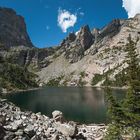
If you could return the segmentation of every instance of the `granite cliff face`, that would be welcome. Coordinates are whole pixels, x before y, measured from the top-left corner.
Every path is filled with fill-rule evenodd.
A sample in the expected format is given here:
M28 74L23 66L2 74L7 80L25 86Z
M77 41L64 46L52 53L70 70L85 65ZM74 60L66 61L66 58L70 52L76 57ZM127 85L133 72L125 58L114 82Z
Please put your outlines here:
M2 44L6 47L11 47L16 46L23 45L27 47L33 47L33 45L27 33L26 29L26 25L24 21L24 18L21 16L17 15L15 11L11 9L7 8L0 8L0 44Z
M82 57L83 59L84 53L85 51L90 48L90 47L94 41L94 38L92 34L88 25L87 25L83 27L75 34L76 33L70 33L68 37L62 41L61 46L60 44L61 48L65 54L65 58L71 63L78 62Z
M0 50L0 57L6 60L10 63L19 65L21 67L26 67L30 71L31 71L39 76L35 79L40 86L54 83L58 85L77 86L91 86L91 81L97 73L101 75L106 72L110 69L112 70L110 77L114 80L115 75L122 71L122 69L127 67L124 61L126 54L124 50L126 45L128 41L127 39L130 34L134 41L138 40L137 47L138 53L140 53L140 40L137 39L140 38L140 14L137 14L134 18L128 19L116 19L111 22L107 25L100 29L95 28L91 31L88 25L82 27L78 32L74 33L70 33L58 46L49 48L45 48L41 49L33 47L33 46L26 31L26 26L22 17L17 15L13 10L4 8L0 8L0 41L1 45ZM103 78L95 85L101 86L104 80Z

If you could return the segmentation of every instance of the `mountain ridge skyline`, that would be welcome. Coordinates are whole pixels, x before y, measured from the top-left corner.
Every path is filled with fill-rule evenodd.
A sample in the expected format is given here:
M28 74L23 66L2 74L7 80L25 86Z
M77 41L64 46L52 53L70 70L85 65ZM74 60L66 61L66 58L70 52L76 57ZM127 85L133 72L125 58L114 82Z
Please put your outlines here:
M37 47L41 48L58 45L68 34L68 33L72 31L77 32L80 28L81 27L87 24L92 28L96 27L99 28L103 27L105 25L113 19L116 18L127 18L127 14L122 6L122 4L121 0L117 1L115 0L113 3L115 6L112 7L112 2L113 1L109 0L108 3L100 1L94 1L94 2L90 0L86 1L81 1L83 2L68 0L69 1L62 0L61 2L59 1L55 1L55 2L48 0L44 0L40 1L38 0L35 2L31 0L29 2L21 0L20 2L16 0L13 2L9 1L11 0L8 0L4 1L0 1L0 6L2 7L6 7L14 9L18 14L23 16L25 19L27 27L27 29L32 41ZM64 10L68 12L72 15L78 16L77 17L77 21L73 27L68 28L67 32L63 33L61 29L58 25L58 12L60 8L63 12Z

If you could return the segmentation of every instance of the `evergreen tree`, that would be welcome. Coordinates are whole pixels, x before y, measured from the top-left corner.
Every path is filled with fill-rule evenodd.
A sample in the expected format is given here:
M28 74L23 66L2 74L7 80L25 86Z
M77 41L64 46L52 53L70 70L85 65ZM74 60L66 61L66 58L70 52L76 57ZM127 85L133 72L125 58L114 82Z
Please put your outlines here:
M113 96L111 90L108 86L109 85L110 85L108 78L107 76L106 78L106 90L108 106L108 113L111 119L111 122L108 128L108 130L107 134L105 138L107 140L121 140L123 135L127 134L128 135L133 139L131 140L139 140L140 138L140 67L138 55L136 51L136 43L133 41L129 35L128 41L129 41L126 48L127 55L126 56L126 61L128 65L128 67L126 70L127 73L125 74L127 82L128 88L127 93L125 98L122 102L122 104L119 104L115 98Z
M106 81L105 90L107 101L107 106L108 114L110 121L109 127L108 128L107 133L105 137L105 140L119 140L123 139L121 137L122 123L122 119L123 113L121 109L121 107L117 101L117 100L113 95L111 88L109 87L110 85L110 81L108 77L108 75L106 75L106 79L105 79Z
M128 65L127 72L128 91L127 92L126 98L124 99L123 108L125 114L124 116L125 126L127 127L131 127L133 131L134 129L137 136L134 138L139 137L140 139L140 135L138 134L140 131L140 68L138 55L136 51L136 43L133 41L132 40L130 35L128 39L129 43L128 42L126 50L127 54L126 57L126 61Z

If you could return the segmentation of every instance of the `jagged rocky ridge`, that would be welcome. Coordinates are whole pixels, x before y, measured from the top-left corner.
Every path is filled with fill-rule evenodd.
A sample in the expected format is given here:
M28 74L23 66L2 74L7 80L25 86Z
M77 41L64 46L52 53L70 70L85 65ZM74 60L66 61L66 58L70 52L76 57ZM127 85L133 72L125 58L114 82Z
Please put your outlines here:
M28 38L24 41L19 37L18 44L10 45L7 49L1 45L0 50L1 48L0 55L1 57L7 60L11 63L17 64L23 67L28 67L26 68L39 76L36 78L36 82L41 86L48 84L49 85L78 86L91 86L91 82L93 77L97 74L101 74L101 75L110 69L113 71L110 75L111 79L114 80L116 74L122 71L127 66L124 62L126 52L125 54L124 50L126 45L128 41L126 40L130 34L135 42L140 36L140 14L137 14L134 18L128 19L116 19L111 22L107 25L101 29L96 29L90 30L88 25L82 27L78 32L74 33L69 33L68 37L65 38L59 45L55 47L39 49L40 48L30 47L32 46ZM9 9L1 8L1 10L5 17L10 16L11 19L13 19L11 15L6 13L12 12L14 18L24 19L16 15L14 11ZM14 30L10 28L11 32L18 32L19 36L22 36L22 32L19 32L21 27L16 25L17 29ZM22 29L24 34L25 33L27 37L26 30L23 20L20 20L19 24L24 25ZM101 86L105 78L101 78L96 84L96 86ZM4 20L8 26L11 26L13 20L9 21ZM137 43L138 54L140 51L140 39ZM1 34L2 37L9 42L11 41L10 39ZM15 37L15 33L9 35L14 38L12 40L17 40ZM0 28L3 25L0 21ZM0 43L3 44L2 41L0 39ZM4 28L0 30L6 30Z
M62 112L58 111L54 111L52 114L53 118L50 118L44 115L41 115L41 113L35 113L37 114L27 111L22 111L12 103L8 102L4 99L0 99L0 139L5 140L18 139L25 139L38 140L42 139L53 140L81 140L87 140L85 139L92 140L101 140L103 137L106 131L107 126L103 124L97 125L93 124L89 125L84 125L78 124L74 122L68 122L64 121L63 115Z
M52 80L56 82L58 78L60 80L59 85L68 85L81 86L85 85L87 86L91 86L91 82L94 75L98 74L102 74L110 70L111 70L110 79L114 80L116 74L119 74L123 69L127 67L127 66L124 62L126 54L124 50L128 41L127 39L130 34L134 41L138 40L137 47L138 53L140 53L140 40L137 39L140 38L140 14L137 14L134 18L123 20L118 19L114 20L103 28L101 29L93 29L91 32L87 25L83 27L76 33L70 33L68 37L60 44L60 48L55 53L57 57L51 64L37 73L41 79L42 83L46 83L52 79L51 82L52 84ZM101 86L104 81L103 77L99 82L97 82L96 86Z

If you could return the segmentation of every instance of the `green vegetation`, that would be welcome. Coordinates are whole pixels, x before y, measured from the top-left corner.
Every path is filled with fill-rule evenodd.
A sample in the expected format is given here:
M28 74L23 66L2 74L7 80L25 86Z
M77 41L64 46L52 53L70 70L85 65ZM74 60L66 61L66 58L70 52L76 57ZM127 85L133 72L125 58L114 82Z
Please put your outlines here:
M118 46L113 46L112 51L113 53L117 54L117 53L122 51L122 47ZM119 41L119 43L120 43L120 42ZM122 44L122 43L121 42L121 44Z
M99 53L98 56L98 58L103 59L103 53Z
M39 71L39 69L35 64L31 63L32 64L28 65L28 70L34 73Z
M97 84L99 82L103 80L104 76L104 75L99 74L95 74L92 80L91 85L93 86Z
M113 79L108 79L110 82L110 86L113 87L122 87L127 85L126 80L127 82L127 77L126 73L127 69L123 69L123 70L119 72L119 73L115 75ZM97 82L103 81L102 86L106 86L106 75L108 75L108 78L112 73L113 75L114 71L120 67L122 66L120 65L116 66L115 68L111 69L110 69L106 72L102 74L95 74L93 78L92 77L91 85L93 86L97 84L99 83Z
M121 86L126 86L127 85L126 80L127 80L125 72L126 72L126 69L123 69L122 71L115 75L115 81L112 82L112 86L123 87Z
M55 53L53 56L54 60L55 59L60 56L59 55L59 54Z
M0 43L0 50L7 50L7 48L3 45L5 44Z
M0 56L0 63L3 63L4 61L4 60L2 56Z
M110 81L107 74L106 77L105 81L106 81L105 85L105 89L107 102L108 112L107 111L108 115L110 121L111 119L111 123L109 124L107 133L105 137L105 140L119 140L123 139L121 137L121 124L122 122L121 117L123 116L123 112L122 112L120 104L118 103L116 98L112 95L112 91L110 87L109 89L110 83Z
M140 68L138 55L136 51L136 43L131 40L131 37L129 37L129 44L127 46L127 50L126 48L127 54L126 61L128 65L127 74L127 82L129 89L128 89L126 97L123 103L123 105L125 116L124 115L125 125L127 126L134 131L134 138L136 139L140 138Z
M114 71L120 67L122 65L118 65L114 68L112 69L108 68L110 69L102 74L95 74L93 78L92 77L91 85L94 86L100 82L101 81L103 81L102 86L106 86L106 75L108 75L108 76L114 73ZM115 76L113 80L108 78L109 82L110 82L110 86L115 87L121 87L125 85L126 81L125 82L126 78L124 78L125 74L124 76L125 70L123 70L123 71L115 75Z
M49 80L49 82L45 85L47 86L51 86L58 87L59 85L60 80L57 78L58 79L53 79Z
M86 74L85 71L81 71L83 72L80 72L80 77L85 78Z
M78 84L79 87L82 87L86 85L88 83L85 81L80 77Z
M80 77L78 82L78 86L81 87L85 86L87 83L87 82L82 79L84 78L88 75L83 71L80 73Z
M111 50L109 47L104 49L104 53L109 53Z
M49 80L49 82L45 85L47 86L58 87L63 85L60 85L60 81L62 80L64 76L62 76Z
M114 79L112 80L108 79L110 80L110 86L115 87L122 87L127 85L126 81L127 79L126 73L126 69L123 69L122 71L115 75ZM106 79L103 83L103 86L107 85L106 84Z
M33 87L37 87L37 83L36 85L35 80L36 75L28 71L27 68L23 68L18 65L13 64L3 61L4 62L0 64L1 69L0 72L0 84L2 88L5 88L10 91L17 89L25 89Z
M131 138L128 140L136 140L140 139L140 68L138 56L136 52L136 43L131 40L131 37L129 37L129 42L127 45L126 53L127 51L126 61L128 65L128 67L126 71L127 83L127 84L129 88L127 91L127 94L125 98L120 102L117 101L112 94L111 90L110 89L107 85L110 85L110 81L108 80L108 76L106 76L106 91L108 106L108 113L111 120L111 122L108 128L107 135L106 133L105 139L108 140L120 140L125 138L125 136L129 136Z

